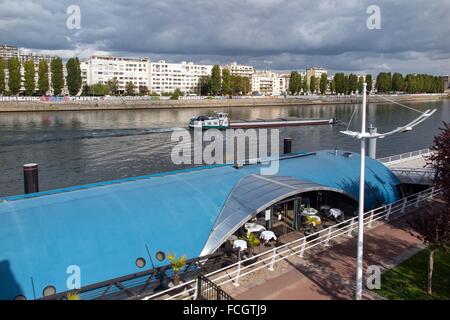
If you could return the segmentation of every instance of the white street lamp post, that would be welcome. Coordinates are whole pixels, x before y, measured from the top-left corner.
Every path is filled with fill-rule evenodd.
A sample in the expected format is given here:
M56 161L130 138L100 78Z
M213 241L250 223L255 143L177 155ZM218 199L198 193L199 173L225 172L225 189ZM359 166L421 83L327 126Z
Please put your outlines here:
M361 140L360 165L360 181L359 200L358 223L357 255L356 288L356 300L362 300L362 288L363 266L363 234L364 230L363 226L364 222L363 220L364 212L364 202L365 180L365 158L366 154L365 150L366 146L366 140L364 136L366 132L366 89L367 85L365 82L363 85L363 96L362 117L362 121L361 134L363 137Z
M361 140L360 167L360 182L359 199L358 222L357 256L356 264L356 285L355 300L362 300L363 276L363 249L364 215L364 203L365 181L366 139L381 139L394 134L411 131L413 127L419 124L427 119L437 111L436 109L432 110L429 109L422 113L423 112L417 111L422 114L413 121L404 126L395 129L386 133L366 132L366 119L367 91L366 92L367 84L363 83L363 88L362 123L361 128L361 132L345 131L340 132L344 134Z

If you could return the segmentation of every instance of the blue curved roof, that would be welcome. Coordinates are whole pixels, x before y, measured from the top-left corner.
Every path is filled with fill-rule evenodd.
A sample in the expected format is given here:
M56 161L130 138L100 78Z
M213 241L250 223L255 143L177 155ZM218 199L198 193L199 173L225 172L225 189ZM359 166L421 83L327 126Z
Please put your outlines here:
M238 169L230 165L221 165L147 176L98 184L44 192L38 194L5 198L0 201L0 299L10 299L20 294L30 299L42 297L42 290L50 284L59 292L66 291L67 269L71 264L81 267L81 285L84 286L141 271L135 264L136 258L143 257L147 262L146 267L166 265L167 261L159 262L154 258L156 251L171 252L194 259L201 253L228 197L238 181L248 176L260 173L261 165L251 165ZM333 151L320 151L314 154L287 158L279 161L279 176L292 177L339 190L357 199L359 190L359 155L355 154L351 157L344 157L340 151L337 157ZM366 184L366 210L400 199L397 187L399 181L391 171L379 162L367 158Z

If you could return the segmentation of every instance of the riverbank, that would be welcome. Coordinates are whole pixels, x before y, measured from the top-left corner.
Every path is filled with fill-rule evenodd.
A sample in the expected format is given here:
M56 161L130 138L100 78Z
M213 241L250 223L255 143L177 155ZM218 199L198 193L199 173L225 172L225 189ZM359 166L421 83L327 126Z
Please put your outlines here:
M310 97L280 98L276 97L258 98L232 99L185 99L181 100L137 99L129 100L125 99L105 100L101 99L86 101L66 101L52 102L30 101L0 101L0 112L31 112L54 111L87 111L110 110L132 110L155 109L164 109L207 108L249 107L261 107L315 105L340 104L351 104L360 103L360 97L342 97L328 96L326 97ZM422 95L395 95L383 97L396 102L426 102L437 101L449 98L449 95ZM368 97L368 103L391 103L382 97L373 95Z

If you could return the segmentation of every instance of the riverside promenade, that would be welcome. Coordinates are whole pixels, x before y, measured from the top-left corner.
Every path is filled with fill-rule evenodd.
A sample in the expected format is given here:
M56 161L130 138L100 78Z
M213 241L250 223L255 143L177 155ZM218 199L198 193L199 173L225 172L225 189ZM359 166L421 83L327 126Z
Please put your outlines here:
M348 104L356 104L361 103L361 99L358 95L350 96L321 96L309 95L311 96L267 97L234 97L231 99L227 97L182 97L178 100L172 100L168 97L151 97L147 96L141 97L134 96L128 97L79 97L47 98L45 99L37 97L0 97L0 113L5 112L31 112L54 111L88 111L111 110L135 110L205 108L258 107L291 106L325 105ZM405 103L410 102L424 102L439 101L450 97L446 94L419 94L415 95L391 95L384 97L393 101ZM368 97L368 103L391 103L380 96L372 95Z
M249 281L243 282L238 288L230 285L223 289L237 300L255 299L260 300L346 300L354 299L355 268L356 264L356 239L354 238L333 246L322 252L303 259L296 257L289 258L285 266L268 275L270 278L255 277ZM420 241L411 234L405 218L385 224L366 232L364 242L364 270L373 265L379 266L382 272L402 262L424 248ZM364 289L363 298L372 300L381 298Z
M356 238L349 238L342 241L332 246L301 258L295 255L285 260L272 272L264 270L240 282L240 286L236 287L231 284L222 287L226 292L238 300L254 299L259 300L351 300L355 297ZM407 222L407 215L391 222L380 224L365 232L364 243L364 271L370 266L378 266L383 272L399 264L423 249L424 245L415 237ZM426 149L407 154L381 159L386 166L393 168L405 167L418 169L424 167L426 163L426 157L430 155L430 150ZM363 287L363 299L369 300L384 299L370 291ZM423 210L420 206L417 210Z

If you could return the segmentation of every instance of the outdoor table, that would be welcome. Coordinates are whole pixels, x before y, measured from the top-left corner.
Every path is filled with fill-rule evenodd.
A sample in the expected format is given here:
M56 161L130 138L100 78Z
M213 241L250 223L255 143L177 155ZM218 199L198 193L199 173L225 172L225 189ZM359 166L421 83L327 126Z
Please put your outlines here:
M331 210L330 208L330 215L334 217L335 218L337 218L341 216L342 215L342 211L341 210L336 208L332 208Z
M302 215L303 216L313 215L313 216L318 214L318 211L316 209L312 208L307 208L303 210Z
M260 236L260 238L264 240L266 243L270 241L271 240L277 240L277 238L273 231L263 231Z
M237 240L235 241L234 241L233 245L233 249L238 248L239 248L239 251L243 251L247 249L248 248L247 246L247 242L243 240Z
M255 232L261 232L266 230L267 229L263 226L255 223L246 223L244 226L245 230L247 230L247 234L249 234Z

